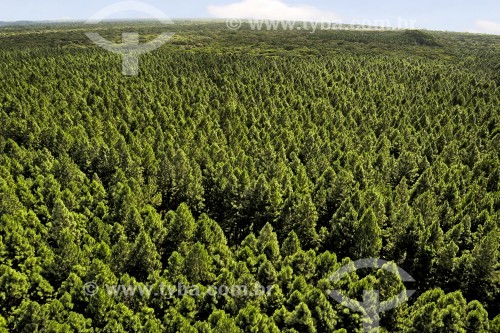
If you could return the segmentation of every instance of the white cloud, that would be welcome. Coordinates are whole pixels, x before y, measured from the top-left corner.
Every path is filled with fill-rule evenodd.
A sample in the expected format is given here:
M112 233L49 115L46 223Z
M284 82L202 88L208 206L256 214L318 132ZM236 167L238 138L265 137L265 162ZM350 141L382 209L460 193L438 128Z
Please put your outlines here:
M480 32L485 33L496 34L500 35L500 23L499 23L492 21L483 20L479 20L475 22L476 28L480 29L479 33Z
M238 18L245 19L249 18L258 19L283 20L312 21L324 21L328 20L332 21L341 19L335 13L321 10L315 7L307 5L289 5L280 0L244 0L239 2L226 5L212 5L208 6L208 12L216 18Z

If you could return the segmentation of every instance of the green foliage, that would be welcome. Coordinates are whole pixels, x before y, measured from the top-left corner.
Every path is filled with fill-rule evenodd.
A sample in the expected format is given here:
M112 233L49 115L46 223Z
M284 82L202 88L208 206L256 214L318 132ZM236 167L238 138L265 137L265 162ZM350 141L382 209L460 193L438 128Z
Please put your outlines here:
M0 332L270 332L361 332L363 318L327 296L334 288L359 301L366 289L377 289L385 301L406 288L395 270L395 263L416 278L411 288L418 291L406 304L381 315L381 332L500 332L500 191L500 112L499 37L416 31L276 31L228 30L223 22L177 22L172 28L175 33L172 43L140 58L140 76L122 77L120 58L89 43L78 24L0 27L0 249ZM117 42L122 30L133 29L149 40L165 29L153 22L113 22L94 28ZM329 281L334 271L366 256L393 260L382 269L353 272L337 282ZM146 288L147 284L175 288L163 295L113 292L108 287L116 284ZM256 294L207 293L210 286L238 286L251 292L258 286L269 289ZM94 281L99 288L93 296L83 291L86 283ZM202 294L178 295L188 285Z

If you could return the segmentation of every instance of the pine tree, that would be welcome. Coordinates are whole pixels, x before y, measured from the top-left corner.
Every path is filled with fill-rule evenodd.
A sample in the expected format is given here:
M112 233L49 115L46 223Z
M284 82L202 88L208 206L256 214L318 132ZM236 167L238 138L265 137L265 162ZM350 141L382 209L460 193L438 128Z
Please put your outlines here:
M378 256L382 246L381 230L376 217L372 209L370 207L363 215L356 227L356 233L354 236L353 252L354 258L360 259L367 258L375 258Z
M193 245L185 261L185 265L186 275L189 281L194 284L199 283L209 284L213 281L214 277L212 270L213 270L212 259L203 245L198 242Z
M129 272L142 281L145 281L148 277L153 276L161 270L161 264L159 254L155 246L145 231L141 231L134 244L131 250L129 266Z

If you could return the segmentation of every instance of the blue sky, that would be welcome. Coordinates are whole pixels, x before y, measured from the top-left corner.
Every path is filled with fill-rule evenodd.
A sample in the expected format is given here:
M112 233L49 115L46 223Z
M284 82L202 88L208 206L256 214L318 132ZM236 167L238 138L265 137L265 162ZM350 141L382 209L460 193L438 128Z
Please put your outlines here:
M405 1L387 0L372 1L368 0L350 0L346 1L332 0L187 0L180 1L162 0L141 0L142 3L153 6L170 18L254 18L312 20L333 20L344 23L375 23L382 22L396 27L401 24L410 24L410 27L438 30L461 31L500 34L500 0L482 0L470 1L436 0ZM0 0L0 21L72 19L86 20L107 6L121 2L116 0L69 0L65 1L55 0L20 0L12 1ZM150 16L143 13L137 13L137 6L122 5L130 10L117 13L109 18L132 18Z

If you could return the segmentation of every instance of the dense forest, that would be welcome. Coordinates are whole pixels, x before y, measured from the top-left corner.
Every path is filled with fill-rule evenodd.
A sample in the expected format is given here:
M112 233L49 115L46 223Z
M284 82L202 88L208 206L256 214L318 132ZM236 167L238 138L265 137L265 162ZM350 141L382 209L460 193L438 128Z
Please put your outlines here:
M383 301L407 288L417 292L401 306L381 314L379 332L500 332L500 36L414 31L323 31L319 32L228 30L223 23L181 21L167 28L175 33L172 42L140 58L140 75L132 78L121 75L121 58L92 44L83 33L90 27L76 24L40 24L0 27L0 324L0 332L101 332L276 333L363 332L363 315L338 303L328 295L334 289L361 301L364 290L377 289ZM107 285L153 286L197 286L205 294L168 297L108 292ZM165 30L159 24L122 22L91 27L105 36L120 41L121 31L135 29L147 41ZM330 276L342 267L362 258L380 258L393 262L386 267L355 271L335 282ZM210 286L273 286L266 293L239 295L205 293ZM395 264L410 274L416 281L403 283L393 269ZM93 295L85 292L89 281L99 287Z

